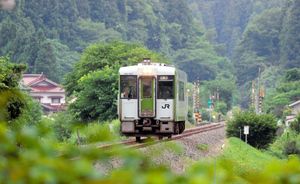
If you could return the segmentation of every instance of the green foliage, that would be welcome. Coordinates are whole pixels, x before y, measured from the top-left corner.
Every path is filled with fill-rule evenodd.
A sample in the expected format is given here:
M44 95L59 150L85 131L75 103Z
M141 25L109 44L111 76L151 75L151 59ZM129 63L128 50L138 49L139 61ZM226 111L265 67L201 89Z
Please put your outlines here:
M286 82L299 81L300 79L300 70L295 68L293 69L287 70L285 75L284 78Z
M10 63L10 61L8 57L0 57L0 91L10 88L17 88L19 85L19 80L20 82L22 72L24 71L26 67L23 65L19 65Z
M298 51L300 47L300 37L298 33L299 29L300 29L300 25L298 21L300 18L300 9L299 11L300 2L296 0L286 1L284 8L283 9L283 18L282 29L280 37L280 53L281 55L280 60L284 63L286 68L295 68L300 66L299 61L300 56Z
M14 122L15 124L31 126L36 126L40 123L42 115L42 109L40 105L37 101L27 94L21 94L23 95L24 105L21 110L21 114L19 118Z
M76 100L74 103L70 104L70 108L71 112L75 115L75 117L82 121L89 121L96 120L102 121L115 119L117 116L117 108L116 99L118 92L118 74L117 70L107 67L106 67L101 70L95 71L81 77L79 81L78 85L81 90L76 94Z
M142 61L143 58L150 58L154 62L168 62L166 60L157 54L135 44L117 42L113 42L108 44L102 43L92 45L86 49L82 56L80 61L76 65L73 71L67 75L65 85L68 95L73 95L76 99L74 103L70 104L70 109L78 120L87 121L91 121L96 120L103 121L115 119L117 115L117 106L116 105L118 85L118 69L122 66L132 65Z
M208 151L209 148L207 144L200 144L196 146L198 147L197 148L201 151Z
M281 9L277 8L273 9L267 10L253 18L251 22L248 25L245 31L241 41L237 49L237 52L235 60L236 67L237 67L239 83L242 84L246 81L252 80L258 76L258 67L261 66L266 69L270 65L279 65L279 57L280 50L279 46L280 38L279 40L281 25Z
M55 135L58 141L67 141L71 136L73 128L75 125L73 115L67 111L63 111L65 112L59 112L52 115L51 118L53 122L50 126L49 128L53 128Z
M295 0L287 1L281 1L279 0L275 6L268 2L257 1L255 5L269 4L266 9L262 9L250 20L236 49L235 57L233 58L237 72L238 84L249 89L251 80L257 78L259 74L258 69L260 67L262 75L261 84L265 85L266 90L268 93L265 101L270 101L271 104L267 104L265 108L268 112L275 113L277 117L282 117L282 110L284 106L297 96L299 92L287 94L281 96L277 96L279 94L272 94L282 74L288 69L292 69L285 77L285 82L297 81L297 72L295 68L299 67L299 57L296 51L300 46L297 31L300 29L298 21L299 17L299 9L298 11L299 2ZM243 101L249 104L249 98L244 98ZM275 95L270 98L269 95ZM244 96L251 96L249 94ZM276 99L273 97L277 95Z
M215 111L223 114L224 116L226 114L227 110L227 106L225 102L221 101L217 102L215 104Z
M55 140L45 140L43 139L53 132L44 123L37 127L24 127L18 130L11 131L2 122L0 125L0 156L4 164L0 164L0 181L5 182L32 183L36 182L43 183L78 183L90 183L94 182L99 183L191 183L209 183L213 181L220 183L260 183L271 182L278 183L283 180L289 182L293 181L298 182L297 176L300 162L298 158L292 158L287 161L283 160L282 161L261 152L234 138L230 138L222 156L206 162L198 162L194 164L183 174L177 174L173 173L166 166L154 164L143 154L136 151L117 146L108 151L89 146L79 147L66 144L61 145L60 150L57 149L58 146ZM97 130L99 130L105 140L109 140L111 136L108 126L100 131L99 123L87 128L90 135L90 140L98 140ZM166 143L163 143L158 150L149 150L155 154L169 150L177 152L178 146ZM119 167L113 169L105 173L101 170L101 165L105 167L110 164L111 159L117 158L121 160ZM97 162L97 170L93 163Z
M188 114L188 120L191 124L195 124L194 116L194 112L192 108L191 110L189 107Z
M213 98L212 101L213 101L215 110L224 114L232 108L232 105L236 105L238 97L238 92L236 88L235 80L232 75L231 77L230 75L231 80L226 78L230 76L224 77L224 78L219 76L217 79L209 81L205 81L200 84L200 96L201 106L204 108L208 107L208 103L209 99Z
M289 155L294 154L300 156L300 137L298 133L291 128L291 129L285 131L281 136L277 137L276 141L270 145L269 149L270 153L280 158L287 158Z
M265 108L268 112L272 112L274 114L278 117L282 117L285 109L285 106L299 99L300 91L300 80L297 80L298 70L296 69L291 69L293 70L288 70L284 72L284 76L279 80L277 85L275 89L269 93L266 97Z
M294 131L298 134L300 134L300 114L298 114L295 120L290 123L290 129Z
M243 131L243 127L247 125L249 126L249 130L248 141L249 144L257 148L265 148L274 140L277 127L276 126L276 121L274 117L270 114L266 114L256 115L255 113L251 112L242 112L238 114L235 114L233 119L228 122L228 125L226 131L228 137L239 137L240 135L240 131ZM241 137L244 137L243 133Z
M227 143L222 155L221 154L220 158L229 160L233 161L233 172L235 172L242 175L252 173L254 172L259 173L263 171L268 163L270 163L273 161L278 160L277 158L270 155L266 153L264 153L253 147L247 144L238 138L232 137L228 139L228 143ZM250 128L250 133L251 131L251 126Z
M205 109L201 109L200 111L202 118L203 121L209 121L210 119L210 112Z
M142 1L121 1L117 0L113 1L79 0L68 0L63 2L56 0L44 0L43 2L37 3L31 0L21 0L14 11L0 13L0 55L5 55L10 54L15 61L29 64L28 72L43 72L48 75L53 80L60 81L64 73L68 72L68 69L62 69L61 64L58 60L63 60L63 63L68 66L74 62L72 55L76 55L87 47L89 44L99 42L109 42L115 40L123 40L141 44L152 50L160 52L172 57L177 50L182 49L181 53L187 55L191 46L194 47L194 40L198 40L201 38L205 43L205 37L200 38L203 34L198 22L194 21L192 14L189 10L188 3L179 0L173 1L164 1L152 2L152 0ZM203 52L196 57L194 55L192 59L201 58L209 58L213 59L217 58L215 53L210 52L207 56L201 49L201 46L197 46L197 51ZM61 46L65 47L56 54L55 47L61 48ZM204 46L213 48L207 41ZM200 71L205 73L205 69ZM58 74L53 77L53 73ZM59 56L66 56L62 58Z
M25 70L25 66L23 65L12 64L7 57L0 57L0 97L1 95L0 102L0 121L8 122L9 126L16 128L20 127L26 124L29 125L37 124L40 120L41 114L41 109L39 105L30 97L26 94L22 93L19 88L20 81L22 72Z
M300 148L297 146L297 142L295 141L288 141L284 146L284 154L287 155L295 154L300 155Z

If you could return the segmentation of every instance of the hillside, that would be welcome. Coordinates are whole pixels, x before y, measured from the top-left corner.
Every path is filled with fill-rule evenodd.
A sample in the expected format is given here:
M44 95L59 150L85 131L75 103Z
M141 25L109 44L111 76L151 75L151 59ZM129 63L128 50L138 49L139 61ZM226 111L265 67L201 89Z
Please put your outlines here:
M229 91L232 95L225 98L228 107L239 102L243 107L247 107L249 103L251 81L259 77L258 68L261 68L262 82L268 90L272 90L279 84L275 83L284 75L286 70L300 66L299 61L300 55L297 51L300 46L297 31L299 27L299 1L295 0L290 1L280 0L271 1L259 0L250 1L225 0L200 1L192 0L187 1L175 0L151 0L139 1L129 0L125 1L117 0L110 1L102 0L68 0L64 1L54 0L43 0L38 2L31 0L18 0L13 11L6 11L0 10L0 56L9 56L15 63L27 63L27 73L43 73L56 82L63 82L65 74L71 71L75 63L80 60L80 54L91 44L100 42L123 41L137 43L164 56L174 64L188 73L190 82L200 79L209 90L215 90L225 85L224 91ZM205 99L208 98L210 92L205 92ZM221 95L229 96L225 92ZM237 85L240 90L235 90Z
M180 67L190 73L190 82L196 79L207 80L211 80L216 78L218 73L222 71L219 65L229 65L229 62L225 58L218 56L213 47L203 35L205 31L202 25L198 24L189 10L187 3L179 0L173 1L157 1L153 0L141 1L130 0L126 1L73 0L62 1L54 0L45 0L38 2L30 0L19 0L14 10L10 12L0 11L0 49L1 47L0 55L10 55L11 59L18 63L28 63L28 73L38 73L43 72L48 75L50 79L57 81L62 81L63 75L71 69L74 62L79 61L79 54L89 45L96 42L123 41L138 43L154 51L160 52Z

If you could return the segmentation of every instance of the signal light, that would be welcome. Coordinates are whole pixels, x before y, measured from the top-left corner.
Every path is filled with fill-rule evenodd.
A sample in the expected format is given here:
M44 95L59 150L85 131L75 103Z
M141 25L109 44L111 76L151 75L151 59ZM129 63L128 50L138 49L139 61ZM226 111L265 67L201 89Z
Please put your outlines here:
M195 112L194 115L196 123L198 123L202 122L202 117L200 113L199 112Z

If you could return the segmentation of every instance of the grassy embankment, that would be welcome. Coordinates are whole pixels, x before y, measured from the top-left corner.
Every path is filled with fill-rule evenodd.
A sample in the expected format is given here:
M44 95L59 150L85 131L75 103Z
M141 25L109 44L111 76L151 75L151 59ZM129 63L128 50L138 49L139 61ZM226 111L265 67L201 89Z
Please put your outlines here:
M231 160L233 163L234 168L233 168L235 172L243 173L256 172L262 171L270 162L279 161L279 159L275 157L261 151L249 145L237 138L232 137L227 140L227 143L223 152L223 154L219 157L222 159Z

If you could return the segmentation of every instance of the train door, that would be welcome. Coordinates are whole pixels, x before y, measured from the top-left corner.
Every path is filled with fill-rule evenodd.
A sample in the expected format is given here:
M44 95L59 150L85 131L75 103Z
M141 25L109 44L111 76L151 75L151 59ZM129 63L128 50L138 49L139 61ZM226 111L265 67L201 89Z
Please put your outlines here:
M140 102L139 105L139 116L142 117L155 117L155 78L153 77L141 77L139 80L139 85L140 89L139 98Z

